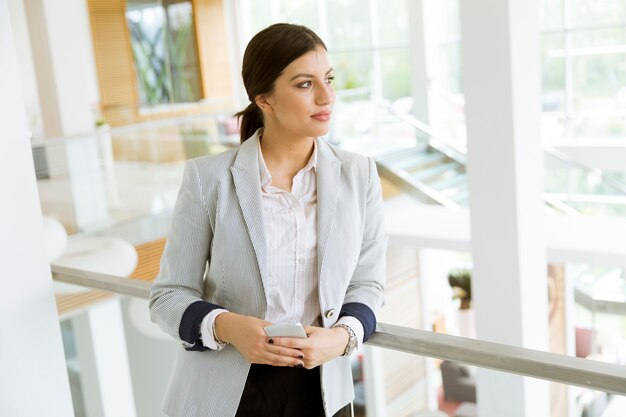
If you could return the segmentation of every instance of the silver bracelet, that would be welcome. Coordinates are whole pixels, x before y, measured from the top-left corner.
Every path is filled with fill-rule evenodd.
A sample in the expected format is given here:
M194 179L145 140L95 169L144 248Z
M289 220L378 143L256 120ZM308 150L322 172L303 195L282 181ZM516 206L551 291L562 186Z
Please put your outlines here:
M224 342L219 339L216 332L216 323L217 315L213 321L212 325L212 329L213 335L215 341L218 345L221 349L222 348L228 344L227 342Z
M348 332L349 335L349 339L344 351L342 355L340 356L348 356L353 353L357 346L357 337L355 333L351 327L345 324L341 323L337 324L333 327L340 327L344 329Z

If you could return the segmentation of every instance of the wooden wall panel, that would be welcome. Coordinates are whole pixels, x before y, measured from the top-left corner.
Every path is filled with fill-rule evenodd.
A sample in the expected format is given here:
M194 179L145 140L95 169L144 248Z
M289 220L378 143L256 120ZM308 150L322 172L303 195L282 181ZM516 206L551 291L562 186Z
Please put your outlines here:
M197 39L198 55L200 66L204 98L208 99L215 98L231 97L233 93L230 68L229 49L229 42L226 27L223 0L193 0L195 24Z
M99 82L101 102L101 111L106 122L114 126L136 122L138 117L139 99L133 58L129 35L125 16L126 4L125 0L88 0L88 4L96 64Z

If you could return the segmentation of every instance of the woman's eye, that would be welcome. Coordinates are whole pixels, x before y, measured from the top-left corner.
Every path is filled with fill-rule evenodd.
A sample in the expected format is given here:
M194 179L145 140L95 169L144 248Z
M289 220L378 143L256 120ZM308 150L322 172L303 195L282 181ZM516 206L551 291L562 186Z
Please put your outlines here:
M306 81L299 84L298 83L298 87L303 88L309 88L312 84L312 82L310 81Z
M332 82L333 82L335 78L334 76L331 76L327 78L326 81L327 84L332 84Z

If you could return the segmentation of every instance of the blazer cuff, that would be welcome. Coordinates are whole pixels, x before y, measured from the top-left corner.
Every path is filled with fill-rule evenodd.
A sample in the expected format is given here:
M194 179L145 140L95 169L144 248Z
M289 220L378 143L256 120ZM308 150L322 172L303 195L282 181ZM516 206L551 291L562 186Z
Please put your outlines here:
M348 303L343 305L338 318L345 316L350 316L354 317L360 321L363 327L364 334L363 335L363 343L367 341L376 328L376 317L373 311L365 304L356 302Z
M182 316L179 328L179 336L183 343L185 350L192 351L204 351L209 349L202 344L200 326L205 316L213 310L222 308L221 306L203 301L196 301L188 306Z

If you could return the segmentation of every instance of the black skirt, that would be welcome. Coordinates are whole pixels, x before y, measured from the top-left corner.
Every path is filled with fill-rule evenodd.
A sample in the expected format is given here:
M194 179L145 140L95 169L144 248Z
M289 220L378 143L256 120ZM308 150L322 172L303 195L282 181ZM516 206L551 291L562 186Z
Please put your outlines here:
M322 401L319 366L311 370L303 368L277 367L266 365L252 364L244 389L237 413L235 417L325 417ZM343 409L334 416L348 416Z

